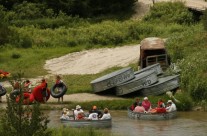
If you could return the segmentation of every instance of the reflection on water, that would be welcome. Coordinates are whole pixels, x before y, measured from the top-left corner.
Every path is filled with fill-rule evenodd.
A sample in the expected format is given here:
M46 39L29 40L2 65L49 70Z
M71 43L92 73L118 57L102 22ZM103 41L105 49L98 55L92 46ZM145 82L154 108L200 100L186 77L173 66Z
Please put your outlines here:
M152 135L157 136L188 136L206 136L207 134L207 113L205 112L178 112L178 116L176 119L161 121L149 121L137 120L131 119L127 117L127 111L110 111L113 118L112 124L112 128L103 130L108 131L114 134L116 134L120 136L139 136L137 135L144 136ZM49 126L50 127L56 127L62 125L59 120L60 115L62 111L52 111L48 112L48 113L50 121Z

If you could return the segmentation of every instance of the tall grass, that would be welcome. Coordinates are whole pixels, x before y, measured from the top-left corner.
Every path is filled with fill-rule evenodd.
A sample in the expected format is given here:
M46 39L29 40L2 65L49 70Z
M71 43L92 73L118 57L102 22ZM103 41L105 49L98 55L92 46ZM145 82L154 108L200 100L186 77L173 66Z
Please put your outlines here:
M115 135L108 132L100 129L96 130L93 128L74 128L66 127L68 128L61 127L60 128L56 129L58 128L54 129L50 129L52 130L52 135L50 136L106 136L104 135L110 136L114 136L112 135L116 136Z

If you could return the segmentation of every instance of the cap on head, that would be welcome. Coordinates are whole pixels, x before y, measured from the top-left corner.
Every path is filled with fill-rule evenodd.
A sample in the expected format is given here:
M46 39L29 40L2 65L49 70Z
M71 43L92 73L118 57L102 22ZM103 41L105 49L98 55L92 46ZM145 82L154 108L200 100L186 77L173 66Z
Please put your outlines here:
M167 103L172 103L172 100L168 100Z
M144 97L144 100L148 100L148 97Z
M82 106L78 105L76 106L76 110L79 109L81 109L81 107Z

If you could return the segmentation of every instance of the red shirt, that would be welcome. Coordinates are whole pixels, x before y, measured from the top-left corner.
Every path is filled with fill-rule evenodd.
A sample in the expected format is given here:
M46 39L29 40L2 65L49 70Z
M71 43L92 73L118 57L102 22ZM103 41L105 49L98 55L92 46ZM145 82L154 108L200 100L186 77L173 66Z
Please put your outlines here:
M145 99L142 103L142 105L145 109L145 111L148 111L151 106L151 105L150 101L146 100Z
M163 102L162 101L158 101L158 103L157 107L161 107L159 106L163 104Z
M156 108L157 113L165 113L166 111L166 109L164 108Z
M42 89L45 88L47 88L47 82L45 81L43 81L40 85Z

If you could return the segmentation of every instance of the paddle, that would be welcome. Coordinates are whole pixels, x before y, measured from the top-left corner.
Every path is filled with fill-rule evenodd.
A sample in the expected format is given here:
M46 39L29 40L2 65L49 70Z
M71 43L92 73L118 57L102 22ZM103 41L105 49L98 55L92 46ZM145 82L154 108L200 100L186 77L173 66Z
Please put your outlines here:
M73 113L73 117L75 121L75 118L74 109L72 109Z

